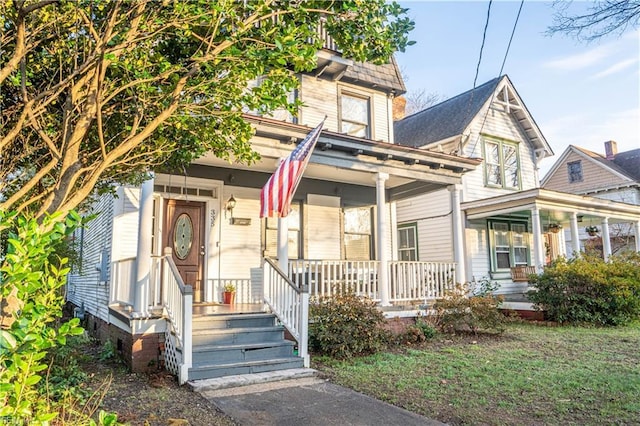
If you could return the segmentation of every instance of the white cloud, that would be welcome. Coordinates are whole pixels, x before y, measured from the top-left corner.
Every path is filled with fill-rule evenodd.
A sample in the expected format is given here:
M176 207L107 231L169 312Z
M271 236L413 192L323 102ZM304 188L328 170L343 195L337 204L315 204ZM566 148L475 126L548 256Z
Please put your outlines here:
M597 73L591 76L590 79L598 79L617 73L626 69L634 65L638 62L638 59L626 59L628 60L623 60L616 63L610 66L604 70Z
M615 52L615 43L610 43L608 44L599 46L584 52L565 57L561 59L557 59L549 61L543 64L544 67L565 71L572 71L587 68L599 63L604 60Z

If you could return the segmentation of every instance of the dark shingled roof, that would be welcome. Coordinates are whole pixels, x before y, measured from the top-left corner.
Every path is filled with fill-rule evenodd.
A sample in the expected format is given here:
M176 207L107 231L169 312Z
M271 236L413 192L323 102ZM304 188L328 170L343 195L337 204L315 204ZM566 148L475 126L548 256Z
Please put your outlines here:
M390 91L392 90L398 95L405 93L406 89L395 60L392 56L390 63L379 65L368 63L354 62L346 71L341 81L344 81L376 88L385 88Z
M470 90L394 123L394 140L399 144L416 147L421 147L455 136L460 135L478 113L487 100L492 96L499 82L504 77L498 77L474 89Z
M628 151L617 153L612 161L621 168L630 176L636 181L640 181L640 149L636 149Z
M601 163L607 167L633 180L640 181L640 149L617 153L613 160L609 160L601 154L579 147L574 146L574 148L580 151L584 154Z

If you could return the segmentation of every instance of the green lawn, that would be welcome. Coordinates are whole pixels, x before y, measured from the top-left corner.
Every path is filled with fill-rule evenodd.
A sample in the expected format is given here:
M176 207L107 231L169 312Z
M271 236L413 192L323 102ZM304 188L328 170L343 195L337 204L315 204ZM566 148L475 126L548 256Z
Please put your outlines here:
M528 425L551 424L640 424L640 325L621 328L548 327L526 324L511 324L502 336L440 336L420 348L408 349L341 361L315 357L314 364L334 382L426 416L452 424L509 424Z

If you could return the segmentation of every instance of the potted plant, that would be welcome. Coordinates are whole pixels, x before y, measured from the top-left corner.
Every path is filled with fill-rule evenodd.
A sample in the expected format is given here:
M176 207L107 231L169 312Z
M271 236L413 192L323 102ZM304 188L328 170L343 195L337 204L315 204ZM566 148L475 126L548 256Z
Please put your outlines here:
M585 228L585 230L588 234L590 236L595 236L597 235L599 231L598 227L594 225L590 225Z
M551 223L553 224L549 224L548 227L549 232L553 233L557 233L562 229L562 225L555 223Z
M234 304L236 288L234 285L229 282L226 282L223 288L223 303L226 304Z

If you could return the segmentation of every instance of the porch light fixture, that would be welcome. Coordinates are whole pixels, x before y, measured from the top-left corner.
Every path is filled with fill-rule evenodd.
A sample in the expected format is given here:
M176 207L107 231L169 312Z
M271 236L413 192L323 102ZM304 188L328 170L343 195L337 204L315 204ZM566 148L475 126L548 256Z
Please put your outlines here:
M225 207L225 218L226 216L226 212L230 212L229 213L232 219L233 217L233 209L234 209L236 205L236 201L232 194L229 199L227 201Z

